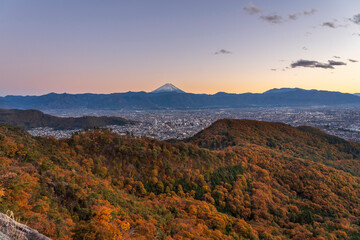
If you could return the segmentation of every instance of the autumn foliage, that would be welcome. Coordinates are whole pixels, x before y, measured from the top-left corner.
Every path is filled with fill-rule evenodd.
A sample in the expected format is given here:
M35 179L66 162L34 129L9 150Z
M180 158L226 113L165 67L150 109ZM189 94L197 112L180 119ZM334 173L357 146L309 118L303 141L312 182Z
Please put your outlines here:
M284 124L230 119L219 121L190 139L171 143L152 139L118 135L106 130L93 130L75 134L69 139L35 138L16 128L5 126L0 126L0 212L11 210L29 226L54 239L256 239L360 239L360 164L360 146L326 134L316 129L308 127L294 128Z

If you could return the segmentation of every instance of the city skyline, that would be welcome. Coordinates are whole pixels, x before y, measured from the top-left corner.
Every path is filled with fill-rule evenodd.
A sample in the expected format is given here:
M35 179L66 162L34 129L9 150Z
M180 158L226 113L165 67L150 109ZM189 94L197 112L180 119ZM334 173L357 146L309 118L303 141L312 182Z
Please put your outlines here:
M172 83L186 92L213 94L217 92L242 93L249 92L260 93L273 88L293 87L354 93L360 92L360 70L359 66L360 34L360 2L354 0L342 1L311 1L291 2L283 0L267 1L217 1L213 0L189 1L107 1L106 4L94 1L48 1L36 0L31 2L25 1L1 1L0 6L0 29L3 35L0 41L0 82L2 86L0 95L42 95L50 92L63 93L108 93L134 91L151 91L168 82Z

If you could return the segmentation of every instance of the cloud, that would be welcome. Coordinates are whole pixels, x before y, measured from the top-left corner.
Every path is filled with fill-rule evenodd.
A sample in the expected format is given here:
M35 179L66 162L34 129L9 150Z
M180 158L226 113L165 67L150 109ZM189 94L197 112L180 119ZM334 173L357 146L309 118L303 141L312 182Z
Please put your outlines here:
M348 60L353 63L357 63L358 61L359 60L349 59Z
M337 28L337 25L333 22L324 22L322 25L322 26L327 27L333 28Z
M313 9L315 8L311 9L310 11L304 11L303 14L308 16L311 15L315 14L317 11L317 9Z
M296 14L289 14L288 16L290 20L296 20L303 14L299 13L294 13Z
M291 64L291 68L301 67L318 68L334 68L331 65L318 62L319 61L309 60L303 60L301 59Z
M356 24L360 25L360 14L356 14L358 15L354 15L351 19L350 17L350 21L351 21Z
M296 20L300 17L304 15L305 16L309 16L315 14L317 10L313 8L314 9L312 9L308 11L305 10L305 11L292 14L288 14L289 19L292 20Z
M214 53L215 55L224 54L230 54L233 52L224 49L220 49L222 50L217 51Z
M301 59L291 64L291 68L303 67L312 68L332 69L334 69L334 66L338 66L347 65L346 63L338 61L328 60L328 63L322 63L318 61L312 60L305 60Z
M341 59L340 58L342 57L337 56L333 56L333 58Z
M299 12L291 14L290 14L286 17L281 16L276 13L270 14L263 14L260 18L265 21L272 24L279 24L284 22L289 19L292 20L297 20L299 17L304 16L309 16L314 14L317 10L313 8L312 10L306 11L306 10ZM242 9L248 14L251 15L256 15L262 13L263 11L262 9L256 6L251 2Z
M283 17L279 15L275 14L271 15L265 15L261 16L261 19L270 23L275 24L279 24L283 22Z
M318 63L314 66L317 68L330 69L334 69L334 68L331 64L323 63Z
M328 61L331 66L339 66L348 65L344 62L331 60L330 60Z
M307 51L308 49L308 48L304 46L302 49L302 50Z
M338 23L340 22L336 19L332 20L334 21L323 22L321 26L326 27L332 28L334 29L342 27L342 28L346 28L350 25L346 24L344 24Z
M273 69L275 68L269 70L273 71L277 71L277 69Z
M261 13L262 11L263 10L257 7L252 3L248 3L250 4L242 9L247 13L251 15L255 15Z

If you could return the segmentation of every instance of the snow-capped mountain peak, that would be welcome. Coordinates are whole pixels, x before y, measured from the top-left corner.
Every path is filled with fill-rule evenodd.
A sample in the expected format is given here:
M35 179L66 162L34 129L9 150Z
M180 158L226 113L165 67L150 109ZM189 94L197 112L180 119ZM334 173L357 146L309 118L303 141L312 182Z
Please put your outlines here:
M153 91L152 92L152 93L156 93L171 92L180 93L184 93L184 91L183 91L172 84L171 83L167 83Z

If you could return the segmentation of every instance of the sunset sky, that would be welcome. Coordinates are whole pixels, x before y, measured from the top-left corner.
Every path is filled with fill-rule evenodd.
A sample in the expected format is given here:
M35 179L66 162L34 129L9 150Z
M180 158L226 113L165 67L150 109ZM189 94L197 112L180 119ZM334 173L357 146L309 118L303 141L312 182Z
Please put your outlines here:
M236 93L253 92L263 92L271 88L292 87L338 91L353 93L360 92L360 30L360 0L354 0L256 0L252 1L234 0L120 0L113 1L70 0L2 0L0 4L0 95L18 94L25 95L37 95L51 92L64 93L105 93L135 91L150 91L169 81L186 92L213 94L220 91Z

